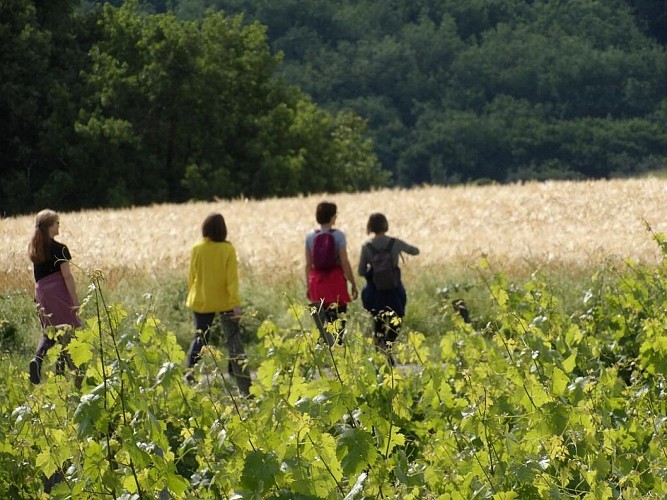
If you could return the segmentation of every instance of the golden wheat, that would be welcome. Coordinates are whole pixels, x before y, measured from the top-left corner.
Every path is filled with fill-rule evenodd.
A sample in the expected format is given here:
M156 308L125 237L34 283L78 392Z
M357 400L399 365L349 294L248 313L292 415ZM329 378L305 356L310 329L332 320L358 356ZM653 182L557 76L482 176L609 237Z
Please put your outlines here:
M69 246L77 266L85 270L123 269L132 272L158 273L164 271L186 274L190 246L200 237L200 223L209 212L220 211L226 218L230 240L236 246L243 273L271 273L303 279L304 234L315 225L314 214L316 204L323 199L336 201L339 212L336 225L346 233L351 263L355 264L361 244L367 239L365 228L369 213L379 211L386 214L390 224L390 233L418 246L422 253L405 264L415 270L427 270L452 264L475 264L483 254L501 266L550 264L588 267L609 259L630 259L651 263L659 260L659 250L643 226L645 220L657 231L663 231L667 220L667 179L647 178L631 180L532 183L497 186L426 187L407 190L395 189L356 194L319 195L257 201L242 200L172 204L117 210L89 210L73 213L61 213L61 234L58 239ZM26 256L26 248L34 226L34 216L0 219L2 232L0 290L27 286L31 281L31 267Z

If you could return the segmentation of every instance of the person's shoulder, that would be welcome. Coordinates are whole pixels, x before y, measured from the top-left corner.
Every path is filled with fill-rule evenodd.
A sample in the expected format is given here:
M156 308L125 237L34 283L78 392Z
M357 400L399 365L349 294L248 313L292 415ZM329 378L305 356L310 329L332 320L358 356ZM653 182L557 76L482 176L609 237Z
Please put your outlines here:
M201 250L205 248L209 247L215 243L207 238L202 238L194 243L191 248L194 251Z
M336 241L346 242L346 236L344 232L342 230L334 228L331 228L330 231Z
M52 239L50 245L51 248L54 253L60 253L64 251L70 252L67 246L67 245L54 239Z
M311 228L306 234L305 239L305 241L308 245L308 243L313 241L315 237L320 231L319 229L315 228Z

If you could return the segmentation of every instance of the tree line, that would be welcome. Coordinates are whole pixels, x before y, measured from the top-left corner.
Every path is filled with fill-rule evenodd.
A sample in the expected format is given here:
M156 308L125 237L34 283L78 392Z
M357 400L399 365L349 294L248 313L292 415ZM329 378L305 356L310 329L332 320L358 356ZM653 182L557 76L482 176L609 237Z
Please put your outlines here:
M0 111L11 118L1 123L2 210L13 214L47 204L60 209L239 196L264 197L323 191L359 190L386 185L590 178L632 175L664 167L667 145L667 73L665 8L652 0L466 0L270 0L156 0L103 2L6 0L2 4Z
M6 0L0 4L0 113L7 118L0 122L1 211L7 214L23 213L47 206L61 210L95 207L117 207L154 203L244 196L258 198L309 192L362 190L386 184L389 175L382 170L361 117L348 111L327 111L298 88L276 75L279 57L271 53L263 26L221 12L211 13L200 20L182 20L171 13L149 14L132 2L116 7L110 4L85 6L74 0L35 1Z
M380 160L398 184L453 183L487 179L501 182L528 179L609 177L663 168L667 143L667 60L665 50L667 31L665 3L648 0L465 0L343 0L337 3L326 0L173 0L170 5L181 16L197 16L197 5L232 12L245 12L248 19L265 23L273 51L285 55L279 73L311 95L315 101L332 110L350 109L366 118Z

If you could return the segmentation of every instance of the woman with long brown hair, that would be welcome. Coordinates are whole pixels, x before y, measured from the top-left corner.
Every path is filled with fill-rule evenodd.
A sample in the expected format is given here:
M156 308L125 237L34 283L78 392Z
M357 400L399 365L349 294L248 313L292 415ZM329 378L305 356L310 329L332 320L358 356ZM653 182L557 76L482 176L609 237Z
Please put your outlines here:
M41 379L41 367L47 351L55 345L58 336L52 329L60 330L82 326L78 314L79 302L77 297L74 279L69 264L71 257L68 247L54 239L59 233L59 216L54 210L46 209L37 213L34 233L28 247L28 255L33 264L35 283L35 300L38 306L40 321L43 328L42 336L38 345L34 359L30 363L29 371L31 383L38 384ZM58 368L63 369L64 360L71 364L66 355L58 360Z

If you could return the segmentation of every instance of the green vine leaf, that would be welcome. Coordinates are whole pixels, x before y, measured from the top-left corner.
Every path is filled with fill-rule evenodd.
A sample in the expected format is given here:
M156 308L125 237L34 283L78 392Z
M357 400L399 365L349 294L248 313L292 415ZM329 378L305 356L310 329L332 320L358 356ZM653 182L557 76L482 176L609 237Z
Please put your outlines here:
M250 453L246 457L241 477L242 484L256 494L261 494L270 490L276 484L276 477L280 472L280 466L275 455L258 450Z
M95 336L94 332L90 329L78 330L76 336L68 343L67 350L74 364L78 367L82 366L93 358L93 349L92 347Z
M48 449L40 452L37 456L36 461L36 466L43 472L46 477L50 477L55 473L58 468L59 464L55 463L53 456Z
M340 459L343 472L346 475L356 475L374 464L379 455L373 437L365 430L353 428L347 430L338 438L337 447L337 455Z

